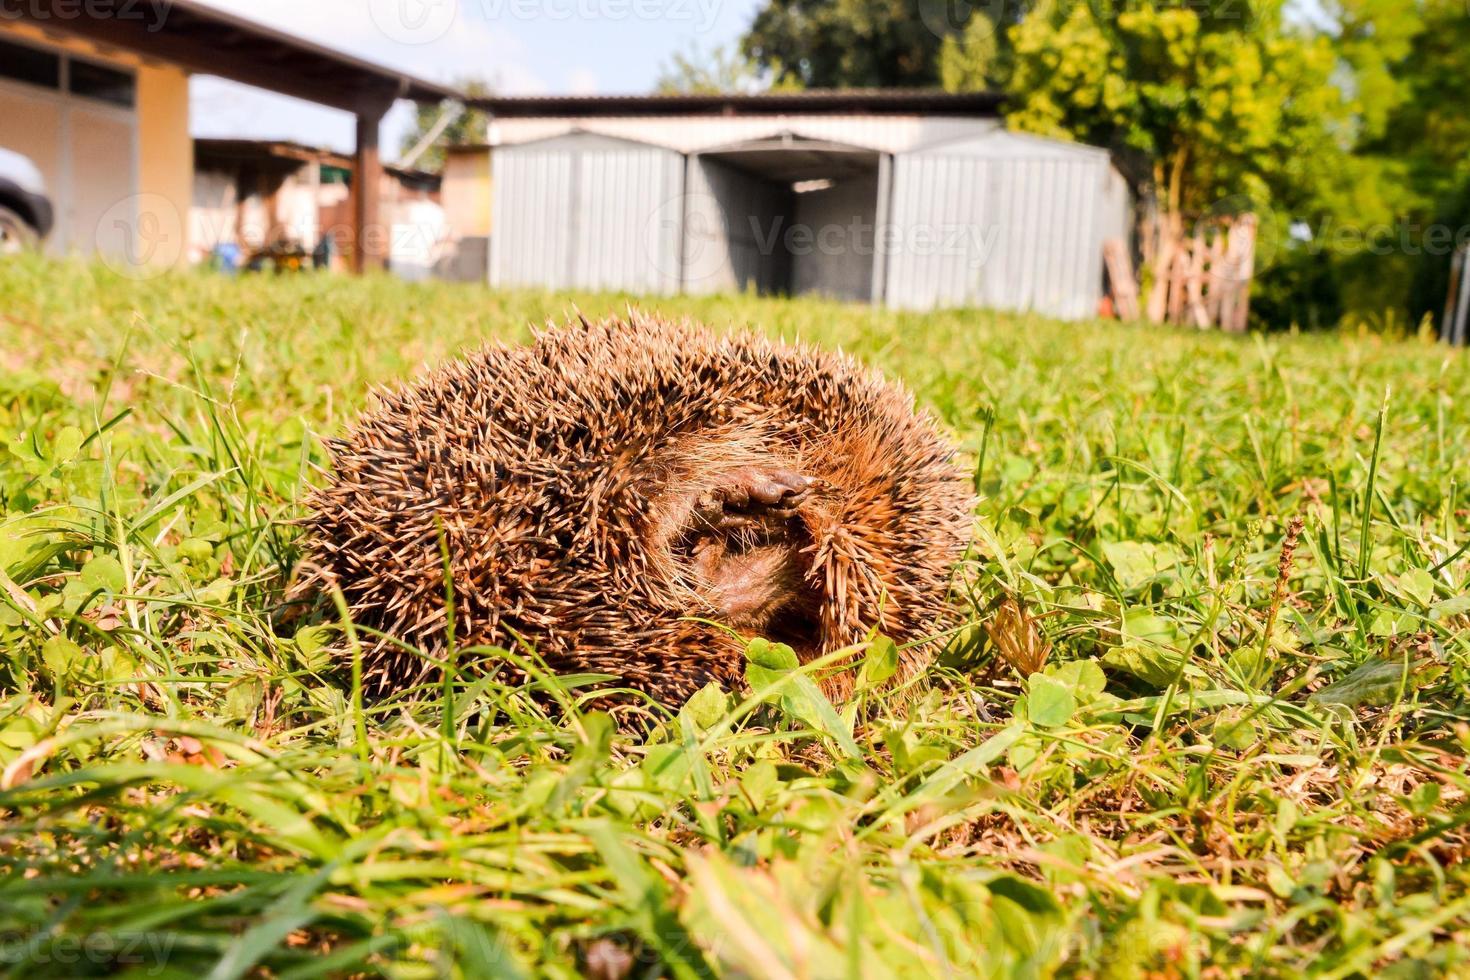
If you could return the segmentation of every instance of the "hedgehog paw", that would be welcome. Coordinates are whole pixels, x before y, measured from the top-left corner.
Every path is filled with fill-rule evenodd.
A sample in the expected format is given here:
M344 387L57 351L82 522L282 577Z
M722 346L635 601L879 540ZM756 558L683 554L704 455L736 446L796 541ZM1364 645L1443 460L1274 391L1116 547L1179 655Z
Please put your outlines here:
M782 468L751 467L728 474L728 482L703 494L696 507L696 516L701 525L712 531L764 530L775 533L797 514L795 509L815 482L813 478Z

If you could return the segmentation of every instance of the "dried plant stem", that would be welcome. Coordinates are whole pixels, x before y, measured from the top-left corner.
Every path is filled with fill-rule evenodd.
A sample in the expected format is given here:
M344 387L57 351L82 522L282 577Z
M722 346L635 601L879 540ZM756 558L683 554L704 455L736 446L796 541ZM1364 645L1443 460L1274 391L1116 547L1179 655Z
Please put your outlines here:
M1258 660L1252 672L1252 684L1258 684L1270 651L1271 640L1279 611L1287 596L1288 583L1294 561L1294 557L1304 525L1303 519L1298 515L1289 522L1282 544L1278 564L1278 572L1264 627Z

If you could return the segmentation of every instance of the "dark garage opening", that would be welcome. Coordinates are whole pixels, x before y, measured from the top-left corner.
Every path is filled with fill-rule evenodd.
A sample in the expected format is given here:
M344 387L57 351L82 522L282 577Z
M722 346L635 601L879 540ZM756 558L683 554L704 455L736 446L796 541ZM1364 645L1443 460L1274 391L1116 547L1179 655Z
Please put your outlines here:
M796 138L790 135L713 149L690 157L690 195L685 217L685 289L694 292L753 291L765 295L815 295L866 302L874 300L875 240L880 208L882 153L832 142Z

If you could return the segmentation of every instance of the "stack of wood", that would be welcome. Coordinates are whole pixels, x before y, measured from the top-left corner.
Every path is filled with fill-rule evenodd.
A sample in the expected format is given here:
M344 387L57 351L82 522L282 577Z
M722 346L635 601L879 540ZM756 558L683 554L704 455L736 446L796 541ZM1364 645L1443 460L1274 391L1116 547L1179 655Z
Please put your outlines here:
M1216 327L1233 332L1244 332L1247 322L1250 284L1253 276L1257 224L1255 215L1247 213L1198 224L1191 238L1177 232L1162 235L1154 260L1154 278L1145 313L1150 321L1193 325L1201 329Z

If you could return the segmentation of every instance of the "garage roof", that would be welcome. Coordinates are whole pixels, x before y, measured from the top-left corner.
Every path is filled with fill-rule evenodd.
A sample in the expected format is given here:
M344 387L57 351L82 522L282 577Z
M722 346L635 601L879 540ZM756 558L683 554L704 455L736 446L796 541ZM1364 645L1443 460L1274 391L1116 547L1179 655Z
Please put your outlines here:
M192 72L213 75L352 112L381 112L391 101L402 98L431 103L462 96L457 90L348 55L191 0L169 0L156 15L138 4L79 4L72 0L32 0L15 6L12 16L41 28L82 37L97 44L127 50L145 58L174 63Z
M998 116L1002 96L987 92L953 93L927 89L814 89L806 90L751 93L712 93L652 95L480 97L466 100L468 105L499 117L544 117L723 115L834 114Z

